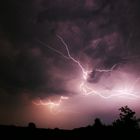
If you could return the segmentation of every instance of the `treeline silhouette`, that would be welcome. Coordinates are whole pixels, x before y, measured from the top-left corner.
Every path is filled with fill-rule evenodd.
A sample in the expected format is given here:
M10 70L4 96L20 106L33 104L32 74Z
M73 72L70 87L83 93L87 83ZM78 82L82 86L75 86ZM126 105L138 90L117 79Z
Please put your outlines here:
M45 129L37 128L35 124L36 123L30 122L27 127L18 127L13 125L13 126L0 125L0 139L41 139L56 140L54 139L61 140L68 140L93 139L112 139L110 140L117 139L140 139L140 123L139 125L140 119L139 120L136 116L136 113L127 106L125 106L120 108L119 107L120 115L119 113L119 118L114 121L113 122L111 125L107 125L103 124L99 117L94 120L94 121L93 125L85 126L87 127L76 128L72 130L65 130L56 128L54 129Z

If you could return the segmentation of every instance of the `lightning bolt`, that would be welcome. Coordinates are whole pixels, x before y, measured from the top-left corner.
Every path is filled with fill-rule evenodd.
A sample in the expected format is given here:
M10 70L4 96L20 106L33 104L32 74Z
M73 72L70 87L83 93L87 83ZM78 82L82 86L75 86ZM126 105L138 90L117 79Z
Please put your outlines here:
M95 71L100 72L112 72L115 68L117 64L115 64L110 68L112 69L95 69Z
M86 81L88 77L88 74L92 71L85 70L81 63L73 57L71 55L67 44L61 36L57 35L56 35L60 40L63 44L67 52L69 58L79 66L82 71L83 75L83 77Z
M69 59L69 57L65 55L61 52L59 50L55 49L49 45L37 39L37 40L40 44L44 46L57 53L63 57L67 59Z
M56 107L58 112L61 112L61 110L58 111L58 107L62 104L63 100L68 100L69 98L70 97L61 96L59 100L56 102L51 101L50 99L46 102L42 101L44 100L39 99L39 102L32 101L34 102L32 103L38 106L43 106L41 105L46 106L48 106L50 108L50 112L54 114L57 114L56 109Z
M88 95L97 95L101 97L101 98L108 99L114 97L118 97L126 95L131 97L130 98L132 97L132 99L134 98L138 99L136 98L140 98L140 96L134 94L132 89L133 89L139 80L140 78L136 79L136 80L132 86L130 90L126 89L118 90L112 90L112 94L114 92L118 92L117 94L113 94L109 95L106 96L95 90L86 85L86 83L88 76L92 71L89 71L84 68L80 62L80 61L77 60L71 56L69 49L67 44L61 36L57 35L56 35L60 40L64 46L67 52L69 59L70 59L74 62L77 63L77 64L80 68L82 72L84 81L82 83L81 81L80 88L83 93L83 95L87 96ZM114 64L111 69L97 69L94 71L103 72L112 72L115 68L117 65L118 64Z
M96 90L92 87L90 87L85 83L87 83L88 75L93 71L89 70L86 70L80 62L81 61L76 60L71 54L69 50L69 48L67 44L64 40L60 35L56 35L56 36L61 42L64 46L65 49L67 53L67 55L65 55L60 51L56 49L55 49L49 45L48 45L43 42L39 40L38 41L39 43L57 53L66 59L71 60L75 63L77 64L77 65L81 70L83 79L79 85L80 90L81 90L83 95L86 96L92 95L96 95L104 99L109 99L113 97L121 97L125 96L129 97L131 99L136 99L140 98L140 96L139 96L134 93L134 89L135 85L139 82L140 78L136 79L132 85L131 88L126 88L118 90L111 90L111 91L113 94L110 95L106 95L106 96L101 93L101 90L100 92ZM59 107L63 101L63 100L67 100L70 98L68 97L61 96L58 102L54 102L50 100L46 102L43 102L40 98L39 103L33 102L36 105L40 105L49 106L52 113L54 109ZM95 69L95 71L100 72L112 72L115 68L117 64L114 64L111 69ZM115 95L114 93L116 93Z

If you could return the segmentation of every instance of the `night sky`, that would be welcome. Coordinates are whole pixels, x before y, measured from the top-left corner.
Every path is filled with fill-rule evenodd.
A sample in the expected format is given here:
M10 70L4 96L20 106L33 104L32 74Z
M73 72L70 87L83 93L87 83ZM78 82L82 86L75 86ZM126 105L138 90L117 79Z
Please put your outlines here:
M28 122L34 122L38 127L53 128L61 128L70 129L93 124L95 118L98 117L107 125L119 116L118 108L127 105L131 108L136 111L137 116L140 116L140 28L140 0L52 0L1 0L0 3L0 124L11 124L23 126L27 126Z

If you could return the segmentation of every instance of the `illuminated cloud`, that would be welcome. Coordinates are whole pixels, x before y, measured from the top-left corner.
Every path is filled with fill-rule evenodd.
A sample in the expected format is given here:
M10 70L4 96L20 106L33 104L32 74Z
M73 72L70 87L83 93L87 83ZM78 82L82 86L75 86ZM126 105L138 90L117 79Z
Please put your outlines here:
M23 2L19 0L9 1L11 0L0 1L1 16L0 27L0 95L2 115L0 122L11 123L23 122L24 124L32 119L40 125L38 126L71 128L90 124L96 116L102 117L106 122L110 122L115 116L114 110L123 105L127 104L137 109L139 115L139 86L140 68L139 61L140 57L139 40L140 35L139 4L139 0L132 1L130 0L75 0L28 0ZM12 113L12 119L6 118L8 113Z

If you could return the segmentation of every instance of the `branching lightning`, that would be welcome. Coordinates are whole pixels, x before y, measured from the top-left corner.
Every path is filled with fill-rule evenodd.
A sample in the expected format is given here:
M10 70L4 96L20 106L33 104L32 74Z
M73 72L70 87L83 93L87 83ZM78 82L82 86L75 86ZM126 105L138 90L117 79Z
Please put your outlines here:
M140 98L140 96L136 95L133 93L133 89L139 80L140 78L136 79L136 81L134 81L134 83L131 88L131 89L114 90L111 91L112 93L117 92L117 94L113 94L109 95L106 96L102 94L94 89L86 85L87 80L88 76L92 71L89 71L84 68L80 62L71 56L69 49L67 44L61 36L57 35L57 36L63 44L65 46L68 56L73 62L77 63L80 68L82 72L84 81L82 81L80 85L80 89L83 93L83 95L97 95L101 97L101 98L108 99L113 97L117 97L126 95L133 98ZM94 71L103 72L112 72L115 68L117 64L114 64L111 69L97 69Z
M67 59L69 59L69 57L65 55L61 52L60 51L55 49L49 45L39 40L37 40L40 44L44 46L57 53L63 57Z
M56 107L58 109L58 107L60 106L63 100L68 100L69 99L69 97L61 96L60 99L57 102L54 102L49 99L47 102L42 101L40 98L38 102L33 101L33 104L37 105L37 106L40 106L40 105L47 106L50 108L50 110L52 113L57 113L54 111ZM61 110L59 110L59 112L61 112ZM57 110L58 111L58 110Z
M102 72L112 72L116 66L118 64L114 64L111 69L95 69L95 71Z
M68 46L62 37L58 35L56 35L60 40L63 44L66 49L68 56L73 62L77 63L81 70L82 70L83 76L83 77L86 81L88 77L88 74L92 71L85 70L81 63L77 60L71 56Z
M48 48L57 53L66 59L71 60L75 63L76 63L79 68L81 69L82 75L82 79L80 83L79 84L79 88L82 93L82 95L86 96L91 95L96 95L104 99L108 99L114 97L125 97L132 99L136 99L140 98L140 96L139 96L134 92L134 88L138 82L139 82L140 78L137 78L130 87L126 86L125 88L109 90L110 91L106 94L108 95L105 95L101 92L105 92L104 90L102 91L97 91L97 90L92 87L94 86L88 86L87 82L89 74L93 71L91 70L86 70L80 62L81 61L76 60L71 54L69 50L69 48L67 44L64 40L60 35L56 35L56 36L61 42L64 46L65 49L67 53L67 55L65 55L60 51L56 49L55 49L50 46L39 40L37 41L44 46L48 47ZM42 105L49 106L52 113L54 109L54 108L58 108L61 104L63 100L66 100L70 98L62 96L61 96L58 102L54 102L50 100L46 102L44 102L40 99L38 103L34 102L32 102L36 105ZM114 70L117 65L118 64L114 64L111 69L96 69L94 70L98 72L102 72L106 73L114 71ZM111 93L111 94L107 94L109 93Z

